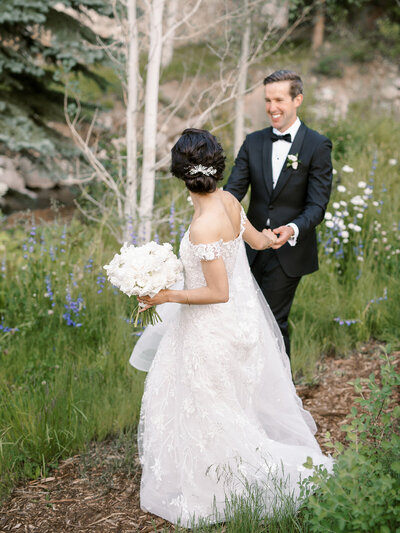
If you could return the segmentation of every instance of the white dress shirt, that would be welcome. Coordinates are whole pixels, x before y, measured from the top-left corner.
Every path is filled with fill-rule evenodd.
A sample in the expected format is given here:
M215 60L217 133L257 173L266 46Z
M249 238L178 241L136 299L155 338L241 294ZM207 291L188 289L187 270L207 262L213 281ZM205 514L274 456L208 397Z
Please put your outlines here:
M288 154L292 145L293 144L283 140L279 140L272 143L272 168L273 188L275 188L277 181L285 163L286 163ZM300 119L297 117L295 122L288 129L283 132L277 130L273 128L272 132L278 135L291 134L292 143L301 123ZM288 241L292 247L296 244L299 232L297 225L293 223L286 224L294 229L294 234Z

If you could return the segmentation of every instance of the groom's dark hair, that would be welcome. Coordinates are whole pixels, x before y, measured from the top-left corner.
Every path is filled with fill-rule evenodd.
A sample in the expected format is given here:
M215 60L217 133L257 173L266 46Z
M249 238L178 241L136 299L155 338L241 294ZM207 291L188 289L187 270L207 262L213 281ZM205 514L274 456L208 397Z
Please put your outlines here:
M190 191L196 193L208 193L216 191L217 181L222 179L225 166L225 157L223 149L215 137L209 131L193 128L189 128L184 130L181 136L171 150L172 159L171 166L171 172L178 178L183 180Z
M303 83L299 75L293 71L287 70L278 70L267 76L263 81L264 85L276 82L285 81L290 81L290 95L293 100L297 95L303 94Z

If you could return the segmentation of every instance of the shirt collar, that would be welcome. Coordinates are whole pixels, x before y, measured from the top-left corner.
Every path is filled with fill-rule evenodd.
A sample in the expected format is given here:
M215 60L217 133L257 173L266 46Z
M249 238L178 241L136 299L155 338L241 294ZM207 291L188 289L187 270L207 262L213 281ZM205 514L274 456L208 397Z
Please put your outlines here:
M278 135L281 135L289 133L291 135L292 143L294 139L301 124L301 120L297 117L295 122L286 130L282 132L274 128L273 127L273 132Z

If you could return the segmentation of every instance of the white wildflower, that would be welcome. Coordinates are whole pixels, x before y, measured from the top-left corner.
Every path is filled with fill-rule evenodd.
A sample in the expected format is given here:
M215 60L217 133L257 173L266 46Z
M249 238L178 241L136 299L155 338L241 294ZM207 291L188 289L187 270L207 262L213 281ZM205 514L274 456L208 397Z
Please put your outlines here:
M336 202L335 201L332 205L335 210L336 208L336 210L340 208L340 203Z
M326 223L326 227L331 229L332 228L334 227L334 224L332 220L327 220Z
M358 183L358 187L361 188L365 188L367 185L365 181L359 181Z
M346 192L346 187L342 185L338 185L337 189L339 193L340 192L342 193Z
M354 172L354 169L351 167L347 165L344 165L342 168L342 170L343 172L350 173Z
M391 158L392 159L389 159L388 163L390 164L388 165L395 166L397 163L397 159L393 158Z

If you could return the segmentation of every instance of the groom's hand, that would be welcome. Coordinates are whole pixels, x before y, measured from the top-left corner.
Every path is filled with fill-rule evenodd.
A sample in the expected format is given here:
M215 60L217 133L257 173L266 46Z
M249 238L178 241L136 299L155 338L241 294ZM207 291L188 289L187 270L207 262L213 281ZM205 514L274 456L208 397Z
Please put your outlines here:
M278 237L276 241L276 242L270 247L274 249L278 249L282 246L294 235L294 231L292 227L290 226L281 226L279 227L274 229L273 232Z

